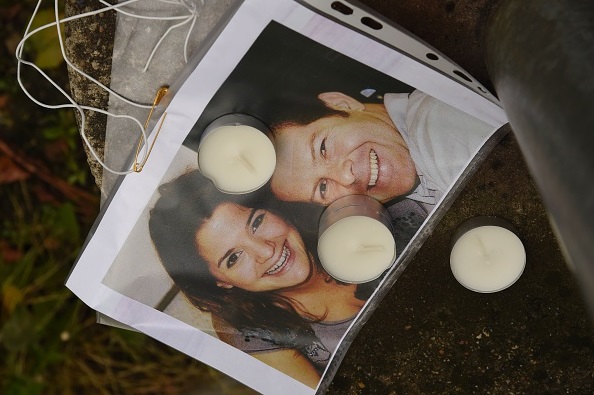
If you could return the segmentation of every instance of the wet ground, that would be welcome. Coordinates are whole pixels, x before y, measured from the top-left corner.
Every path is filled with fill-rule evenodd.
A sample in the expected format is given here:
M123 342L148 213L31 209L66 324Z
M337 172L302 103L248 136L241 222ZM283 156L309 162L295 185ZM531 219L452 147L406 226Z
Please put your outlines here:
M592 323L586 312L575 280L564 260L549 224L547 214L511 131L489 155L356 338L343 361L329 389L329 394L442 394L446 393L521 394L594 393L594 348ZM499 4L500 0L435 0L393 1L365 0L363 2L427 42L459 64L487 87L491 87L484 59L483 33L490 13ZM464 220L478 215L497 215L516 225L527 252L527 266L520 280L507 290L492 294L480 294L469 291L456 282L449 269L449 247L451 235Z
M508 134L491 153L358 335L349 350L329 389L330 394L442 394L446 393L515 394L588 394L594 392L594 347L591 323L587 315L574 278L565 263L548 222L547 216L534 185L526 169L518 146L512 134ZM464 219L481 215L495 215L507 219L517 227L527 253L527 263L523 276L511 287L495 294L481 294L470 291L457 283L449 268L449 248L451 235Z
M465 188L354 341L329 389L330 394L442 394L446 393L515 394L594 393L594 349L592 321L587 314L576 281L566 264L550 226L546 212L512 132L497 145ZM485 63L484 30L490 14L502 2L497 0L434 1L413 1L405 2L368 0L364 2L432 45L459 64L487 87L491 87ZM527 265L522 277L511 288L495 294L481 294L470 291L458 284L449 269L449 248L451 235L464 220L479 215L497 215L510 221L517 227L527 252Z

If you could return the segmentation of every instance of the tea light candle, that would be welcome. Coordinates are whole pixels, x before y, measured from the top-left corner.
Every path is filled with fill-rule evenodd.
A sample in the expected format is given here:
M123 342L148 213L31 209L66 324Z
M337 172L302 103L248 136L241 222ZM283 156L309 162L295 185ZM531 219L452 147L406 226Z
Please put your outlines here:
M361 195L351 195L339 199L328 206L322 215L320 222L318 245L318 255L322 265L329 274L340 281L351 283L360 283L370 281L378 277L394 263L396 256L396 248L387 211L379 202L367 196Z
M523 272L526 261L526 253L522 243L516 234L515 229L510 223L500 218L492 217L476 217L462 224L454 236L454 243L450 257L450 264L452 272L457 281L465 287L476 292L489 293L500 291L507 288L516 282Z
M260 129L250 125L259 122L251 117L241 114L232 114L221 118L211 124L204 133L199 145L198 166L203 175L212 180L220 191L232 194L248 193L256 190L263 186L271 177L274 171L276 163L276 155L274 146L269 136Z

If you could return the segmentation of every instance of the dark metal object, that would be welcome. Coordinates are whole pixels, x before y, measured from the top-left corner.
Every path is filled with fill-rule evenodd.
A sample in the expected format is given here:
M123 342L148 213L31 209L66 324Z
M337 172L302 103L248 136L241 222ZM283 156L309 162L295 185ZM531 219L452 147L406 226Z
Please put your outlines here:
M592 317L594 317L594 3L590 0L505 0L494 15L487 32L487 66L497 93L504 107L523 154L539 188L560 242L581 286Z
M477 216L469 219L462 223L456 230L452 236L450 243L450 250L462 236L469 231L475 228L482 226L496 226L504 228L510 231L516 235L516 236L520 237L519 233L517 229L512 223L505 219L495 216Z

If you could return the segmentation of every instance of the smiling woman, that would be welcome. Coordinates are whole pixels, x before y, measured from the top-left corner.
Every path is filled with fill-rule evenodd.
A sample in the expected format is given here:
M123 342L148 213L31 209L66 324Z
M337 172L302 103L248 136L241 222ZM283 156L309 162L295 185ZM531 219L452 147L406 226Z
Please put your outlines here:
M279 203L266 189L247 195L230 195L219 192L214 185L197 171L191 171L160 187L160 197L150 213L149 226L151 237L164 267L175 283L199 310L212 313L215 328L220 339L304 383L315 388L340 339L365 302L356 296L357 285L337 283L320 266L310 237L284 218L291 214L275 212L292 206Z
M238 287L248 291L258 292L271 291L295 286L304 283L312 272L312 260L297 230L278 216L263 209L249 208L234 203L222 203L197 231L196 238L200 254L208 264L209 270L218 280L217 285L224 288Z

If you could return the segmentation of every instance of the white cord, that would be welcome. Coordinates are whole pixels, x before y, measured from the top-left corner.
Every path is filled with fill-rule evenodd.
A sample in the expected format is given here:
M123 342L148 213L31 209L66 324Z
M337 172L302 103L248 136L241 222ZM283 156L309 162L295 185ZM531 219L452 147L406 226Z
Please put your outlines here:
M157 0L163 3L174 4L183 6L188 10L188 14L179 16L167 16L159 17L139 15L119 9L140 0L128 0L112 5L103 0L98 1L106 6L97 10L84 13L61 19L59 17L59 1L55 0L54 7L55 21L49 23L30 31L34 19L38 12L43 0L38 0L37 4L27 25L24 36L17 46L15 53L17 60L17 80L24 93L35 103L40 106L51 109L72 108L79 112L81 124L81 136L91 155L105 170L117 175L124 175L134 172L134 166L127 170L121 171L113 169L106 165L93 148L86 134L86 118L84 110L101 113L116 118L125 118L133 120L139 126L143 140L143 158L141 162L146 162L148 155L148 135L142 123L134 117L124 114L114 114L99 108L80 105L39 67L32 62L23 59L23 53L25 42L32 36L41 31L55 26L57 33L61 53L67 65L78 74L91 81L115 97L131 105L142 108L152 108L151 104L136 103L114 91L80 69L70 61L66 54L61 32L61 24L112 10L125 15L141 19L170 21L177 20L183 21L172 26L166 31L154 47L143 71L147 70L157 49L169 32L192 21L184 43L184 58L187 63L187 48L189 37L197 19L198 15L195 3L189 3L184 0ZM41 102L32 95L23 84L21 77L21 65L32 67L58 90L71 104L63 104L53 105Z
M148 138L146 131L142 124L135 118L131 116L123 114L114 114L98 108L80 105L69 95L42 70L36 64L21 59L17 64L17 75L20 75L21 63L34 68L64 96L71 102L71 104L51 105L46 104L39 101L34 97L30 93L24 86L20 78L17 79L25 94L35 103L45 108L54 109L73 108L77 110L81 118L81 136L90 153L97 162L105 169L113 174L122 175L128 174L134 171L133 168L125 171L120 171L112 169L103 162L92 146L85 132L86 126L86 117L83 110L87 110L101 113L118 118L127 118L136 122L140 129L144 139L143 141L147 142ZM143 156L145 159L148 155L148 144L143 144Z
M32 36L37 33L48 28L55 26L58 32L58 42L59 40L62 55L65 61L73 70L94 83L114 96L127 103L142 108L149 108L152 106L148 104L140 104L126 98L109 88L75 66L67 57L65 53L61 33L60 24L82 18L95 15L116 7L120 7L140 0L128 0L122 3L101 9L70 17L60 20L58 14L58 0L55 0L56 16L56 21L47 24L37 28L29 33L29 30L32 22L37 13L39 7L43 0L39 0L37 6L34 11L24 36L17 46L16 53L17 61L22 61L22 55L25 42Z
M186 15L174 16L148 16L135 14L118 8L118 9L115 9L117 12L127 16L133 17L138 19L161 20L165 21L172 20L178 20L183 19L188 17ZM160 2L165 3L171 4L180 5L180 1L175 1L159 0ZM107 6L106 9L112 6L111 4L104 0L99 0L99 2ZM118 7L121 5L118 3ZM135 0L133 1L139 1ZM128 4L123 4L126 5Z
M149 57L145 66L142 71L145 72L147 71L152 59L158 48L163 41L172 30L178 27L180 27L184 25L194 18L195 17L192 16L188 17L183 21L179 23L169 27L165 33L163 34L154 47Z
M188 30L184 43L184 59L185 63L188 63L188 49L189 39L194 28L196 22L199 15L195 14L192 19L192 22Z

